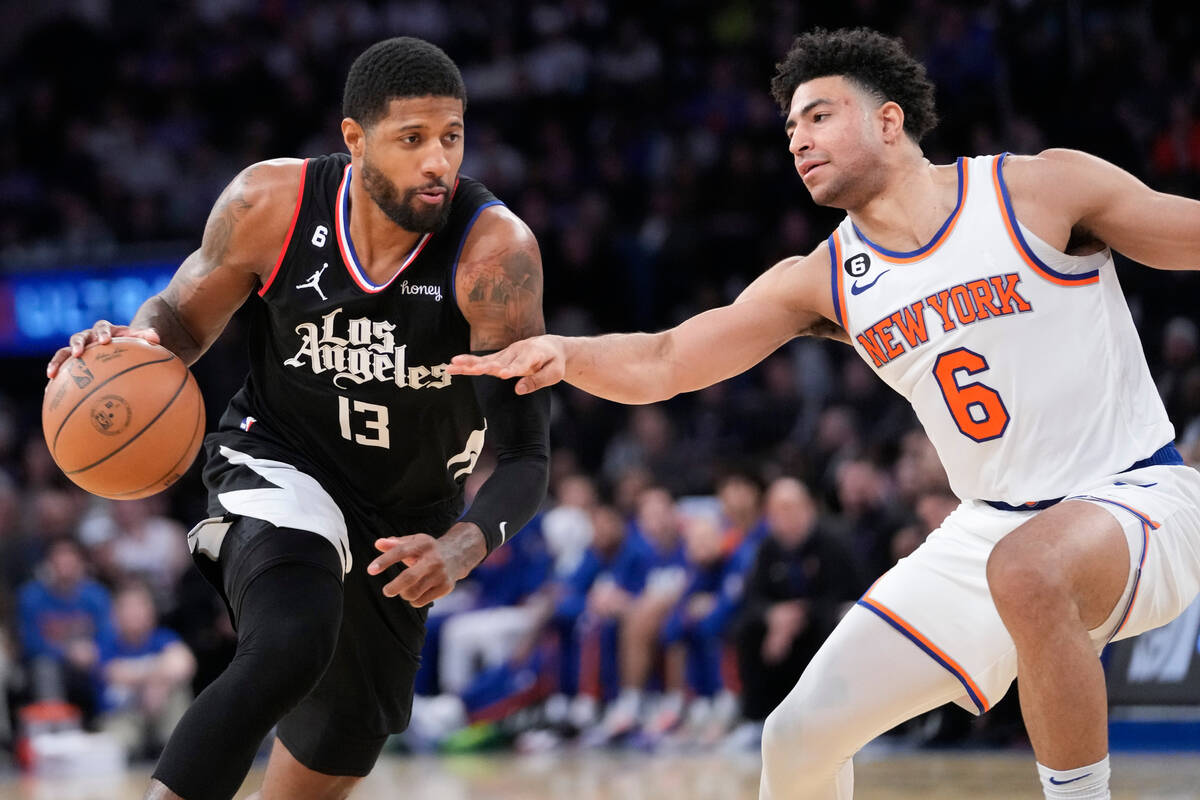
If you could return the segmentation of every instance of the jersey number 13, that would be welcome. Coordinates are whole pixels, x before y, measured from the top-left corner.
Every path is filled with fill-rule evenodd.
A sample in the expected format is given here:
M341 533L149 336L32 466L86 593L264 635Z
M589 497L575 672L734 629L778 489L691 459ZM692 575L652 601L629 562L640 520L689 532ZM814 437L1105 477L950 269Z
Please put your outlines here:
M389 420L388 410L386 406L358 400L351 401L347 396L338 395L341 438L367 446L390 448L390 439L388 426ZM352 410L357 422L361 417L361 424L366 433L353 433L351 425Z

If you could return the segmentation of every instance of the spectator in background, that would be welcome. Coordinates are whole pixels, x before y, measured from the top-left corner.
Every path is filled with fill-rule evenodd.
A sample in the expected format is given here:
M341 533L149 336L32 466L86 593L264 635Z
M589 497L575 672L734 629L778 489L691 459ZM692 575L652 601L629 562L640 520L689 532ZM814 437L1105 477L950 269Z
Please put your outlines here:
M160 495L136 500L107 501L100 513L86 520L81 526L80 537L91 549L101 576L112 586L131 578L144 581L153 593L157 607L167 611L174 609L177 584L181 575L191 564L185 528L182 524L165 516L165 495Z
M923 543L930 533L940 527L945 519L961 502L946 488L931 488L921 492L914 500L911 516L906 520L897 522L895 527L890 533L888 539L888 551L889 559L885 571L901 559L910 555ZM881 573L867 576L872 581Z
M948 489L932 488L921 493L917 498L914 504L914 509L917 517L926 532L931 532L940 527L945 519L959 506L961 501Z
M477 588L472 608L460 610L442 625L439 664L440 691L461 694L481 669L500 665L532 634L541 617L536 602L531 602L549 577L552 563L538 524L539 519L535 519L474 569L466 580Z
M1171 418L1176 424L1177 429L1182 429L1188 418L1189 405L1194 399L1188 381L1188 375L1200 366L1200 334L1194 320L1180 316L1170 319L1164 327L1161 350L1162 356L1161 368L1156 380L1157 387Z
M24 513L3 545L4 560L0 567L8 586L19 586L33 577L35 570L45 559L52 541L61 538L73 538L84 506L89 496L77 489L48 483L24 493Z
M822 529L814 501L804 483L786 476L771 483L766 496L767 537L761 545L745 589L744 605L736 634L740 675L754 677L743 682L742 713L749 724L733 734L746 746L755 746L767 714L789 693L809 661L849 605L867 588L853 555L839 539Z
M900 503L912 506L923 492L942 490L949 493L949 483L944 469L930 440L923 430L915 427L900 436L900 453L894 467L894 476L897 498Z
M111 632L100 643L100 660L103 685L101 728L117 737L132 758L156 759L192 699L190 683L196 669L196 659L174 631L157 625L157 614L153 595L147 584L132 581L123 585L117 592L113 602Z
M569 576L578 566L592 540L591 512L599 502L594 480L584 475L576 473L563 476L554 485L553 493L557 501L557 505L543 514L541 520L542 533L547 548L553 560L553 575L563 578Z
M584 702L578 704L574 719L580 723L593 721L599 704L616 694L619 685L618 666L618 639L619 623L632 606L645 581L650 562L649 552L643 540L631 530L618 510L614 506L600 505L592 513L593 539L579 566L567 581L561 599L556 606L554 622L562 629L573 632L567 638L578 658L564 657L565 668L560 685L568 695L578 692Z
M603 468L604 474L610 481L616 481L631 467L644 467L652 474L654 482L666 487L675 495L690 491L703 482L702 465L695 463L688 444L679 436L677 428L662 405L645 405L633 408L629 413L628 426L611 440L605 452Z
M82 547L72 539L63 537L53 540L39 576L20 588L18 603L18 622L23 661L32 669L32 700L65 700L79 707L86 725L90 725L95 716L97 695L97 669L100 653L98 643L110 635L110 598L106 589L88 576Z
M731 555L738 551L749 551L745 563L746 568L752 562L754 554L766 531L762 513L762 488L760 482L749 473L735 470L725 474L716 483L716 494L724 521L723 548L726 553Z
M662 627L660 636L664 654L664 696L644 725L643 732L652 741L676 728L684 720L685 710L691 721L698 722L709 714L712 701L722 689L721 661L724 632L736 605L724 602L728 581L737 582L740 595L741 574L729 574L734 557L723 548L723 533L718 520L699 514L687 518L682 526L686 557L686 587ZM696 699L695 709L685 708L690 698Z
M607 710L601 723L585 737L588 744L603 744L631 733L651 710L646 693L661 653L660 634L667 617L682 594L686 579L684 550L680 535L680 521L674 499L666 489L656 486L645 489L639 497L634 536L638 537L646 551L646 566L644 580L632 597L619 597L615 608L619 622L620 694Z
M843 529L841 538L849 545L858 558L863 574L871 580L879 576L893 564L888 540L897 523L886 473L867 459L848 459L835 468L836 497L840 511L837 518Z

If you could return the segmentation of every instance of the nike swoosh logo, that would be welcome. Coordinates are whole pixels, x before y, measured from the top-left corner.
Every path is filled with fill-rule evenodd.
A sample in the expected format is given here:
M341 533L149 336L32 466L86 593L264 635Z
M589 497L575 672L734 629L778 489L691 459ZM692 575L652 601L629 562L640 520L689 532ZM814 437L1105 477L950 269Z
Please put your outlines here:
M851 293L856 296L868 290L876 284L880 278L887 274L891 270L889 269L878 274L874 280L870 283L860 287L856 282L852 283L851 288Z
M505 521L501 521L499 524L499 530L501 534L502 540L502 544L507 538L506 528L507 522Z
M1087 772L1087 774L1066 780L1057 780L1053 777L1049 777L1049 782L1054 785L1063 785L1075 782L1088 777L1092 774Z

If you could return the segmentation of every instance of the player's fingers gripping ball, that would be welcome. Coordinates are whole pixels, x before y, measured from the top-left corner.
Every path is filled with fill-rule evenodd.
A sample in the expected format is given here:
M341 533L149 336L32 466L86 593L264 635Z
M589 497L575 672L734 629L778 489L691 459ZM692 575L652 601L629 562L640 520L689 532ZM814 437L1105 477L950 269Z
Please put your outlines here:
M139 338L118 337L106 344L91 343L78 358L68 359L46 388L42 410L43 435L55 462L72 481L93 494L112 499L135 499L152 495L171 485L185 472L195 458L205 432L205 413L200 390L186 365L170 351Z

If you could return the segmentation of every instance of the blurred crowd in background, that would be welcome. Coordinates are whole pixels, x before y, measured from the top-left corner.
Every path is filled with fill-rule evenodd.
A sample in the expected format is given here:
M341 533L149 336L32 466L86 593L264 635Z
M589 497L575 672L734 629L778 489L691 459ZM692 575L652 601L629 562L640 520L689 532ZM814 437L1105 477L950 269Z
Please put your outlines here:
M473 0L313 3L296 0L48 0L0 8L0 264L7 269L59 269L150 256L180 258L197 245L210 204L240 167L263 158L340 152L341 87L350 61L371 42L388 35L418 35L441 45L462 68L469 95L464 173L482 180L533 228L543 252L548 328L564 334L659 328L729 300L771 262L815 248L841 214L813 206L796 175L768 83L792 36L807 27L865 24L901 36L936 81L942 123L923 145L932 162L973 154L1075 146L1109 159L1162 190L1200 197L1200 11L1175 4L1030 0L824 3L668 0L652 4L607 0L483 3ZM542 514L433 609L413 728L397 746L461 750L510 743L529 749L581 743L754 748L761 725L840 615L883 570L914 549L956 504L937 459L906 403L887 389L849 348L822 341L796 341L741 377L663 404L627 409L563 386L553 389L551 492ZM205 510L196 469L165 495L138 502L104 503L72 487L49 459L38 425L44 359L12 358L0 365L0 675L10 712L0 715L0 739L12 744L28 721L20 712L66 701L87 727L110 730L137 755L152 756L191 696L222 670L236 639L221 602L190 564L184 534ZM1196 274L1158 272L1119 261L1121 279L1186 459L1200 462L1200 351ZM917 741L1019 743L1023 736L1011 696L981 722L943 710L907 726ZM223 339L195 367L213 421L244 376L244 332L237 316ZM484 457L468 490L488 473Z

